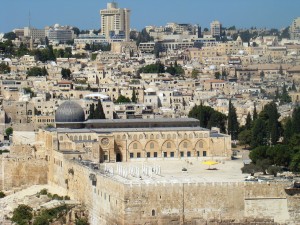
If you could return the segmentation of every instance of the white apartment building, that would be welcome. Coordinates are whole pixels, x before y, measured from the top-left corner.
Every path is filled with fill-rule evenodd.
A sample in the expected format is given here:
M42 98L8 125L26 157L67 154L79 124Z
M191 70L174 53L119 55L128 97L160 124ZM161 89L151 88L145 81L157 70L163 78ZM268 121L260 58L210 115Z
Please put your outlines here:
M222 28L222 24L218 21L217 20L212 22L211 21L210 27L211 31L211 35L214 36L221 36Z
M46 35L45 29L38 29L30 27L24 27L24 37L31 37L33 39L44 39Z
M113 2L107 4L107 9L104 9L100 10L101 20L101 34L105 36L107 40L108 39L113 39L115 38L120 39L120 37L122 37L127 41L129 41L130 29L130 10L125 8L116 8L118 7L117 3Z
M60 43L60 42L64 43L68 41L73 39L74 37L74 31L68 27L64 27L59 25L60 24L55 24L54 27L48 29L47 34L49 41L56 43Z
M299 17L295 19L294 19L290 27L291 40L292 39L300 39L300 17Z

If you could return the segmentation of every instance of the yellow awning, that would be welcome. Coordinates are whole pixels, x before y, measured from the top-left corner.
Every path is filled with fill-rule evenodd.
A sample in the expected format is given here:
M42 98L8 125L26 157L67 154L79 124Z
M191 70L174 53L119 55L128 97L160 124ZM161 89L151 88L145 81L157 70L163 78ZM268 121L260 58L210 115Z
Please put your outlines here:
M213 161L209 160L211 161L206 161L202 162L202 164L209 165L209 166L214 165L219 163L215 161Z

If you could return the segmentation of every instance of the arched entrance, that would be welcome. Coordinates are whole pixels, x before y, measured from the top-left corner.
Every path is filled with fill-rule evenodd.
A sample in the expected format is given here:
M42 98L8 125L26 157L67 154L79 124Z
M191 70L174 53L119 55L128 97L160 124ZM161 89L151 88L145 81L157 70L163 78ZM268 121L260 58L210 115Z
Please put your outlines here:
M121 153L117 153L116 158L116 162L122 162L122 157Z

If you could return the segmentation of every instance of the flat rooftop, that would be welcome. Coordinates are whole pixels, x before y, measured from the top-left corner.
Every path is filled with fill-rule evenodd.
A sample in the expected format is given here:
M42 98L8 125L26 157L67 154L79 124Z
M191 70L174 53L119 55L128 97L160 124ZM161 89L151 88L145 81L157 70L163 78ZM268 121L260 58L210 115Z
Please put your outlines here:
M131 185L139 184L180 183L203 183L226 182L244 182L245 178L249 174L242 174L241 169L243 166L243 162L242 158L231 160L219 158L206 157L204 158L164 159L154 160L156 159L150 160L136 161L117 163L108 163L100 164L100 168L94 169L89 168L95 173L98 174L98 173L110 178L118 182ZM209 166L204 164L203 162L211 160L218 162L218 164ZM187 171L182 171L183 167L187 169ZM78 162L79 163L86 163L84 162Z

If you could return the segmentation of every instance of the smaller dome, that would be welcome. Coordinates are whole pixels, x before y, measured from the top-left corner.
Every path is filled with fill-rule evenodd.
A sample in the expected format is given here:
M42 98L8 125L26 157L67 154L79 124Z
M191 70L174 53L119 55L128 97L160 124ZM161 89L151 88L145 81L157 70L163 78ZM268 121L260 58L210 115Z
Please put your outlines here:
M72 101L66 101L60 105L57 110L55 114L55 122L81 122L85 121L85 115L84 111L81 106L77 103Z

